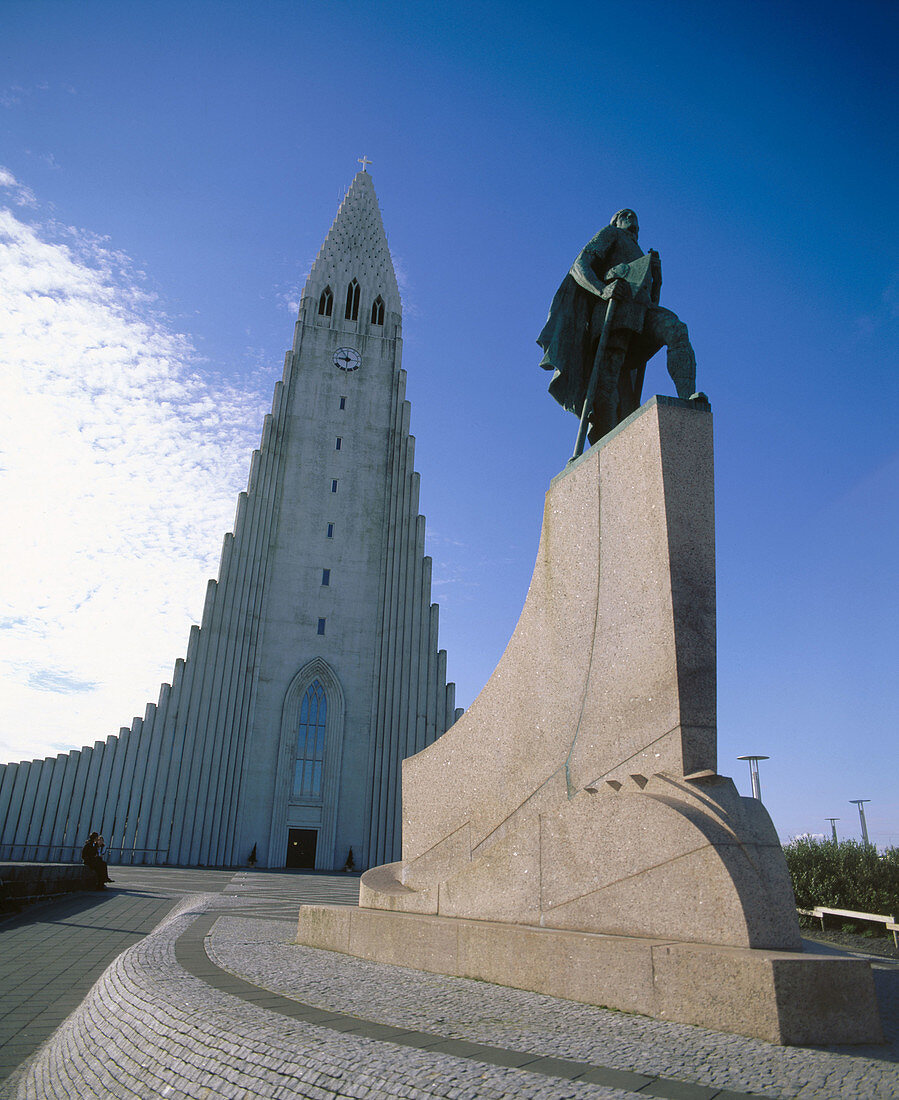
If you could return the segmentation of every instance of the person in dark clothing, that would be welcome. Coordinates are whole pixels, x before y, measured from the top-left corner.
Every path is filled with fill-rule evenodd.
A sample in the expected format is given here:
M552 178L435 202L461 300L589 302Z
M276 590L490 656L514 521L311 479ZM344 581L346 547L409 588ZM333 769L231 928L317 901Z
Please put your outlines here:
M108 869L107 864L100 855L100 838L98 832L92 832L87 842L82 849L82 861L95 874L97 882L96 889L100 890L105 888L105 883L114 881L108 876Z

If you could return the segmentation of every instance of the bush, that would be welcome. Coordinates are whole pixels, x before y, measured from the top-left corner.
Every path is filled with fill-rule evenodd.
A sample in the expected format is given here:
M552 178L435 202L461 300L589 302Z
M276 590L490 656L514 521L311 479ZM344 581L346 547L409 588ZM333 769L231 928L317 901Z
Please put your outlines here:
M885 915L896 915L899 911L899 848L890 848L879 854L875 847L850 840L839 842L802 837L790 841L784 849L798 908L811 909L817 905Z

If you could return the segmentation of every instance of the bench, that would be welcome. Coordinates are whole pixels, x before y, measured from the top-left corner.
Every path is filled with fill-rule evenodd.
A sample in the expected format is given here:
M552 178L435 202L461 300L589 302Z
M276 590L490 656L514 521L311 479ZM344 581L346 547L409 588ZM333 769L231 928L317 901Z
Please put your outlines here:
M895 916L880 915L821 906L817 906L810 910L796 909L800 914L821 920L822 932L825 927L825 916L840 917L853 920L883 924L886 930L892 933L895 946L899 947L899 940L897 936L899 929Z

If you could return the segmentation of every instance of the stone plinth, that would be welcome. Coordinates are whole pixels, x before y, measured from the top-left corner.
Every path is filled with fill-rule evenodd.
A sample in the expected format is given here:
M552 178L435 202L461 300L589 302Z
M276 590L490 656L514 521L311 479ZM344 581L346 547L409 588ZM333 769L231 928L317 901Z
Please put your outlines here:
M707 405L655 397L554 480L547 495L536 566L522 615L496 671L470 709L441 739L403 764L403 861L367 871L360 885L360 910L352 917L302 910L298 938L304 943L486 980L787 1042L873 1041L879 1034L870 968L836 966L803 955L791 885L779 839L761 802L739 796L731 780L716 772L715 593L712 421ZM853 1024L844 1021L846 989L853 998ZM817 990L826 1008L808 1007L809 990Z
M577 1001L753 1037L775 1043L803 1045L882 1042L870 967L864 960L742 948L720 947L641 937L562 931L518 924L439 917L339 906L302 906L299 919L297 942L374 961L520 988Z

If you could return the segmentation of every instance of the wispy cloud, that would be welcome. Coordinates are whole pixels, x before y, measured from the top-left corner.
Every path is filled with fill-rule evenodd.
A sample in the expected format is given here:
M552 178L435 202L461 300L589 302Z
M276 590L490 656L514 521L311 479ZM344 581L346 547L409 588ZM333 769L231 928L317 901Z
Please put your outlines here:
M207 578L216 572L223 533L232 526L236 493L244 487L250 452L255 445L270 392L240 388L214 375L198 357L188 336L173 330L129 258L96 236L51 223L29 224L9 208L0 210L0 476L6 524L0 556L0 759L25 758L80 745L109 735L156 698L161 681L169 678L174 659L184 654L189 626L201 613ZM17 201L31 192L0 167L0 186Z
M21 206L34 206L36 202L35 196L31 189L19 183L9 170L0 165L0 188L8 193L15 204Z

